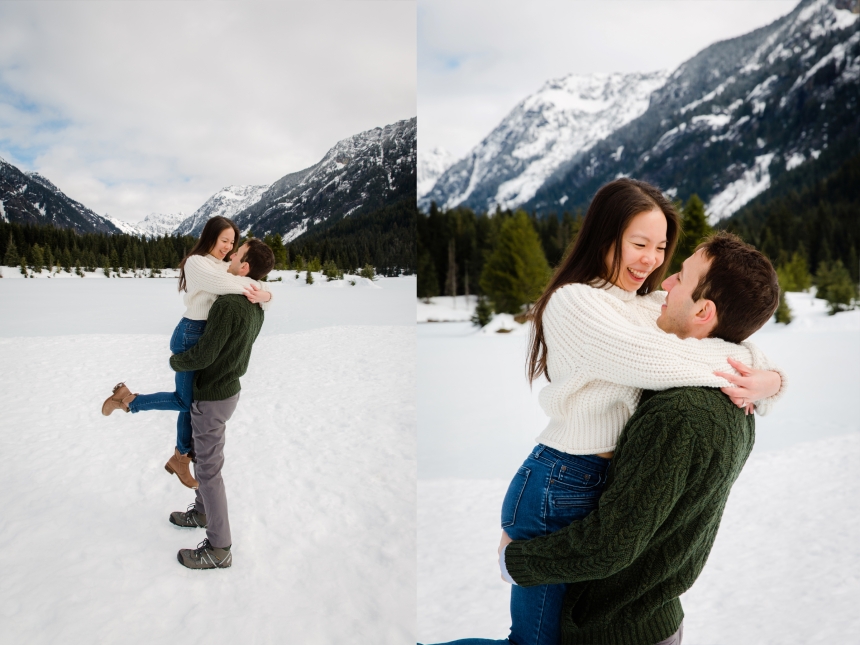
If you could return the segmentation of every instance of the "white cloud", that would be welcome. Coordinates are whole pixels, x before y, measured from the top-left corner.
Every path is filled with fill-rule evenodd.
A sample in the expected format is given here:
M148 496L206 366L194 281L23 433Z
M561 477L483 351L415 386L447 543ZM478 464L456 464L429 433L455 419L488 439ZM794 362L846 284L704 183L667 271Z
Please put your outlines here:
M355 133L416 115L416 70L415 2L350 2L317 3L79 2L0 3L0 155L24 169L41 172L73 198L101 213L135 221L152 212L193 212L207 197L228 184L263 184L317 162L336 141Z

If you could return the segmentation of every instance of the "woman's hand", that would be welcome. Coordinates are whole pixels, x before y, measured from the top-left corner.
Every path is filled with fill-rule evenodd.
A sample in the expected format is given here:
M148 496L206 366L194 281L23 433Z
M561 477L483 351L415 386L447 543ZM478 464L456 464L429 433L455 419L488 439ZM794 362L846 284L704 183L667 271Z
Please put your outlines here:
M498 554L501 555L502 550L510 543L513 541L508 535L505 530L502 530L502 533L499 547L498 548Z
M270 292L262 290L255 284L250 284L245 288L244 293L249 302L256 304L269 301L272 297Z
M720 372L713 373L733 383L734 387L724 387L720 390L727 395L734 404L746 410L746 414L752 413L754 409L754 402L771 397L780 391L782 383L781 378L778 372L751 369L739 361L728 357L727 362L740 374L732 374Z

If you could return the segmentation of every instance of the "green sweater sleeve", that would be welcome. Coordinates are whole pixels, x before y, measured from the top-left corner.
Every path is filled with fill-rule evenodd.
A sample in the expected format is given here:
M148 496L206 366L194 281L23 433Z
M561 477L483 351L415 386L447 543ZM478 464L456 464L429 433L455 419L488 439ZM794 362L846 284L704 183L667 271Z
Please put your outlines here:
M549 535L508 544L504 553L505 566L513 579L521 586L567 583L606 578L630 565L645 548L656 531L672 512L675 504L686 488L696 441L690 417L686 414L684 396L676 396L653 406L644 414L637 412L626 427L617 451L608 483L595 510L585 518Z
M182 353L172 355L170 359L170 365L173 370L178 372L202 370L212 364L218 357L231 334L235 318L231 308L219 298L211 307L206 327L202 336L195 346Z

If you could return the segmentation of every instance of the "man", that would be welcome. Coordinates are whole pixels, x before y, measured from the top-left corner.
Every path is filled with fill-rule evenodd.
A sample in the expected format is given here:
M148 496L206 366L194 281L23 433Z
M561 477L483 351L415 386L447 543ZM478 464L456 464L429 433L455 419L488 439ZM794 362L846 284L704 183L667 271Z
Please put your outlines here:
M224 295L217 299L210 310L205 330L199 341L193 348L171 357L170 364L175 371L196 371L191 412L193 449L196 456L195 474L199 483L195 501L186 512L173 512L169 521L177 526L206 528L207 538L195 549L183 549L178 552L178 561L188 568L197 569L224 568L232 565L232 540L227 511L226 493L221 473L224 461L223 451L227 424L239 401L240 379L246 372L252 348L264 321L263 310L249 301L242 295ZM259 280L268 274L274 266L273 252L260 240L250 239L231 256L228 271L233 274Z
M561 618L562 644L676 645L681 641L683 612L678 597L691 586L701 572L711 548L728 495L754 444L754 419L744 414L743 390L735 390L736 404L715 388L686 387L657 393L647 392L622 433L614 455L607 484L596 510L585 518L549 535L529 540L511 541L504 532L499 549L503 579L524 586L567 583ZM668 293L658 324L663 330L683 338L719 337L736 343L748 337L772 316L778 304L779 291L775 272L766 258L735 236L721 232L705 242L684 263L681 272L664 280L663 287Z

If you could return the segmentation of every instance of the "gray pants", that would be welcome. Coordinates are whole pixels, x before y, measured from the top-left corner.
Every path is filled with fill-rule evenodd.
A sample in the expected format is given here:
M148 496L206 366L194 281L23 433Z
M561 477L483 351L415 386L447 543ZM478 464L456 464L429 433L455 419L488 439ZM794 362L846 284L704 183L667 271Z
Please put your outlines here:
M681 645L683 632L683 621L679 626L678 631L667 639L663 640L655 645Z
M232 545L232 539L229 525L226 492L221 472L224 462L224 448L227 422L235 411L239 398L238 394L227 399L219 401L193 401L191 408L191 414L193 445L196 456L195 476L199 483L196 495L195 507L197 511L206 515L207 527L207 537L211 545L218 548L224 548Z

